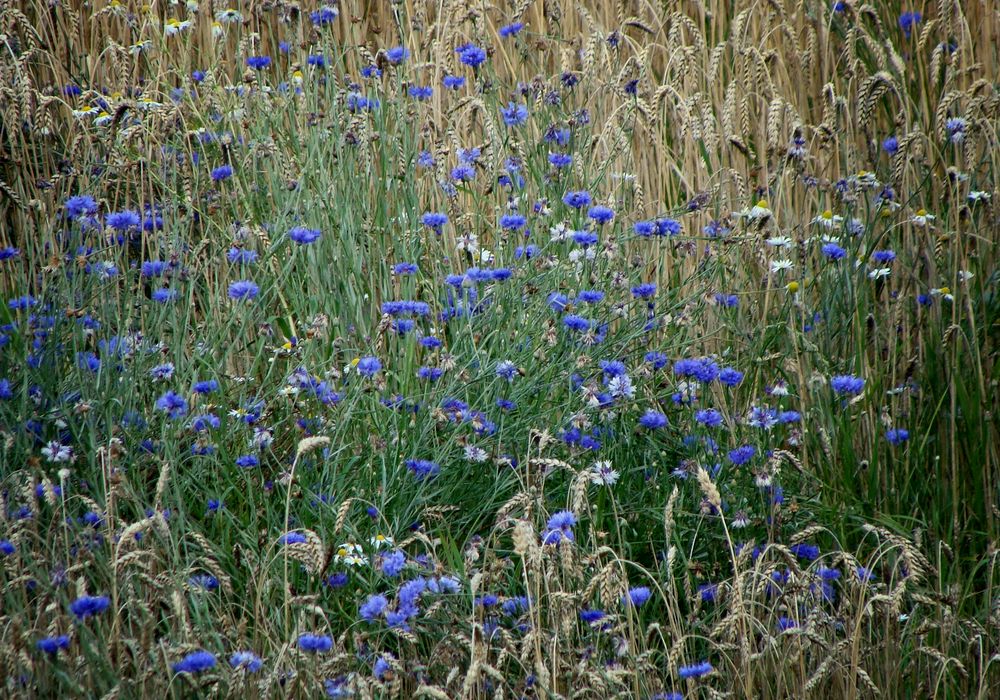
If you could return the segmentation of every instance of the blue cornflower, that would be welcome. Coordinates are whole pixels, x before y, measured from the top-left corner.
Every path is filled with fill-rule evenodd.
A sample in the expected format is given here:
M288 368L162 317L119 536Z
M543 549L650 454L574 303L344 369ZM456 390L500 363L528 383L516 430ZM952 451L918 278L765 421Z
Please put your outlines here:
M405 462L406 466L412 471L418 480L424 481L429 480L436 476L440 473L440 466L435 462L428 460L409 459Z
M563 321L564 325L570 330L578 332L585 332L591 329L594 323L591 320L575 315L570 315L564 316Z
M162 364L155 367L150 370L150 376L156 380L167 380L171 378L174 372L175 367L174 367L173 363L169 362Z
M882 143L882 147L884 151L890 155L895 154L898 150L899 146L897 138L894 136L888 136Z
M380 655L375 662L373 666L373 676L380 681L385 680L387 675L391 670L391 663L389 659L387 659L385 655Z
M461 88L465 84L466 80L465 77L449 75L445 75L442 80L443 86L448 89L457 90Z
M211 171L211 179L216 182L218 182L230 178L233 174L233 168L227 164L216 168Z
M756 454L757 450L753 445L744 445L729 451L729 458L732 463L737 466L741 466L749 462Z
M393 265L393 274L398 275L410 275L418 273L418 267L416 264L407 262L401 262Z
M65 216L71 220L83 217L90 217L96 214L98 207L97 203L91 195L78 195L68 198L64 204Z
M574 232L572 236L573 240L575 243L584 247L588 247L597 243L599 239L598 235L595 231L580 230Z
M410 51L406 48L402 46L398 46L388 49L386 52L386 57L389 62L394 65L398 65L406 60L410 57Z
M722 414L714 408L709 408L697 411L694 416L696 421L708 427L717 427L722 424L723 420Z
M279 537L278 543L284 545L307 543L307 538L303 533L297 532L288 532Z
M588 206L591 202L591 195L586 191L571 191L566 193L562 200L567 206L578 209Z
M634 224L633 229L636 234L641 237L649 237L656 233L657 229L656 221L639 221Z
M487 60L487 52L482 48L475 45L471 44L465 44L455 49L459 57L459 61L463 64L475 68Z
M182 417L187 414L188 406L187 401L181 396L173 391L167 391L156 400L155 404L155 408L167 414L168 418L175 419Z
M196 416L192 419L191 428L197 432L207 431L211 429L217 429L220 425L220 419L214 414L210 413Z
M255 673L261 669L263 664L262 660L256 654L251 651L238 651L233 653L229 660L230 666L234 669L241 669L251 673Z
M254 299L259 294L259 287L253 282L249 280L239 280L230 284L228 288L228 296L232 299L240 301L245 301Z
M243 468L251 468L259 466L259 458L255 455L243 455L236 458L235 462L236 466Z
M499 224L501 228L509 230L517 230L523 228L527 222L526 218L521 214L514 212L500 217Z
M806 543L798 543L789 547L789 549L795 556L808 561L813 561L818 558L820 554L820 550L818 546Z
M585 303L596 304L603 300L605 296L604 292L597 290L581 290L577 296L578 300Z
M614 211L608 207L600 205L591 207L588 211L588 217L600 225L610 222L615 216Z
M657 287L655 283L643 283L632 288L631 291L632 295L637 299L649 299L655 295Z
M507 107L501 109L501 115L505 123L510 127L514 127L522 124L527 121L529 114L527 108L523 105L509 102Z
M381 369L382 365L378 358L371 356L367 356L360 359L357 365L357 370L362 376L371 377L378 373Z
M556 168L565 168L572 164L572 157L570 154L562 153L550 153L548 156L548 160L551 165Z
M408 88L408 95L413 98L421 101L429 99L433 94L433 88L430 86L425 86L413 85Z
M52 636L41 639L36 642L36 648L44 653L52 655L56 654L58 650L68 648L71 638L67 635L59 635L57 636Z
M141 218L138 212L130 210L126 210L106 214L105 222L108 227L115 230L122 231L140 227L141 223Z
M194 383L192 389L195 393L202 394L208 394L218 390L219 384L217 380L212 379L212 380L199 381Z
M666 235L673 236L680 234L682 230L682 226L679 221L669 218L661 218L656 220L656 232L658 236L662 236Z
M589 625L599 621L607 615L603 610L587 608L580 611L579 615L582 622Z
M886 432L886 438L888 442L894 445L898 445L909 439L909 432L905 429L900 428L898 429L891 429Z
M646 429L653 430L664 428L668 425L668 419L664 414L649 408L639 419L639 424Z
M333 5L328 5L324 4L317 10L310 12L310 19L313 24L320 26L325 26L334 22L339 15L339 11L337 7Z
M514 36L520 32L525 26L525 24L521 22L516 22L502 26L498 31L499 36L503 38Z
M425 212L421 218L421 223L426 226L432 229L437 233L441 233L444 225L448 223L448 219L447 214L435 212Z
M333 645L333 641L331 637L326 635L316 635L307 633L299 636L297 642L298 647L302 650L311 653L324 653L330 651Z
M15 545L8 540L0 540L0 554L3 554L5 556L9 556L15 553L16 549Z
M312 54L307 57L307 64L314 67L323 68L326 66L326 58L321 54Z
M313 243L321 237L322 233L320 229L312 229L304 227L294 227L288 231L288 237L294 242L300 245L307 245Z
M174 673L184 673L191 674L198 673L213 668L216 664L215 656L210 652L203 650L199 650L188 654L172 666Z
M381 616L388 606L388 602L385 596L380 594L372 594L359 608L359 614L362 619L370 622Z
M401 573L406 563L406 559L405 554L401 551L397 550L383 557L381 568L382 573L390 577L396 577Z
M842 395L854 395L858 394L863 390L865 383L864 379L851 375L840 375L831 377L830 384L835 393Z
M872 260L879 264L888 264L892 262L896 259L896 255L894 251L890 250L877 250L872 252Z
M271 65L272 60L270 56L249 56L246 60L246 65L255 70L263 70L267 68Z
M846 250L837 244L832 242L823 245L821 250L824 256L831 260L836 261L843 259L847 255Z
M35 298L29 295L23 295L8 301L8 307L13 310L26 310L31 307L35 306L39 303Z
M569 302L568 297L558 292L552 292L547 299L547 304L552 311L559 312L563 311Z
M556 513L551 516L547 522L546 529L541 536L542 544L558 544L564 539L570 541L574 541L574 534L572 529L576 522L575 516L571 511L565 510Z
M789 618L786 616L782 616L777 620L776 627L779 632L782 632L797 628L799 624L793 619Z
M152 260L150 261L145 261L141 264L140 273L143 278L154 278L162 276L169 268L169 263L157 260Z
M165 304L174 301L179 295L178 291L167 287L159 288L153 291L150 296L151 300L160 304Z
M253 264L257 261L258 255L256 251L232 247L227 252L226 257L228 262L231 263Z
M908 39L911 37L913 28L922 21L922 16L920 12L916 11L907 11L909 12L904 12L899 16L898 23L899 27L903 30L904 34Z
M621 601L623 605L630 605L634 607L640 607L651 598L651 590L647 587L635 587L628 590L627 596L623 596Z
M724 368L718 373L718 378L721 383L727 386L734 387L740 384L744 377L744 373L732 368Z
M110 599L106 596L89 596L85 595L73 601L70 605L70 610L80 622L89 617L103 613L110 605Z
M644 357L644 361L652 365L654 369L661 369L667 365L669 361L668 357L664 353L656 351L650 351Z
M679 677L684 679L701 677L712 672L713 668L707 660L696 664L683 666L678 669L678 673Z
M518 375L518 368L513 362L505 360L500 362L496 367L496 372L497 376L506 379L512 383Z

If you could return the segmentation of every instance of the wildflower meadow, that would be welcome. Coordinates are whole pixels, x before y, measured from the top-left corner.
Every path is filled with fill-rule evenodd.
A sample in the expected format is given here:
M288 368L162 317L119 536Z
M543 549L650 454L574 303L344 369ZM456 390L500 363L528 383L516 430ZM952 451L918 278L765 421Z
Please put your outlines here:
M888 698L1000 698L1000 218L996 201L1000 148L1000 5L992 0L340 0L167 0L0 0L0 693L11 698Z

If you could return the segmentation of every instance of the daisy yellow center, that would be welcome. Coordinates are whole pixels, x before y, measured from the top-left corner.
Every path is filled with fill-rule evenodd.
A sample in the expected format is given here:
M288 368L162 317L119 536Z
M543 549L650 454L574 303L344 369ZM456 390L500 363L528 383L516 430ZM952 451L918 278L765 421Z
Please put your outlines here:
M822 217L825 219L832 219L833 215L832 211L829 208L822 213Z
M755 205L759 208L764 209L768 209L769 207L767 200L761 199L763 200L758 201L757 205Z
M940 289L940 292L945 295L950 294L951 291L949 287L945 286Z
M796 281L791 281L786 285L786 289L790 292L794 293L799 290L799 283Z
M925 209L922 208L917 210L916 215L922 217L927 215L927 213Z

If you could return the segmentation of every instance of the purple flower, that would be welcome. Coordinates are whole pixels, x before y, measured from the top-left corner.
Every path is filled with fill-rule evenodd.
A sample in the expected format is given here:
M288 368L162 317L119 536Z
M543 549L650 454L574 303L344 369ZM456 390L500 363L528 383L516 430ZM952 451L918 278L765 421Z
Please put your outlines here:
M97 212L98 207L94 198L89 195L79 195L68 198L64 204L65 214L68 219L75 219L94 216Z
M756 448L751 445L744 445L734 449L729 452L729 458L732 463L737 466L741 466L749 462L756 454Z

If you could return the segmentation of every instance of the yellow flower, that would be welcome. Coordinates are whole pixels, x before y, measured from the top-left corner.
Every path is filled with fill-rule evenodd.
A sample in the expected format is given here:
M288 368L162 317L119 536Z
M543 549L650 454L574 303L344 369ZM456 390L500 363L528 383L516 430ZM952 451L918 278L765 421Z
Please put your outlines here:
M796 293L800 287L799 282L793 280L786 285L786 290L792 293Z

